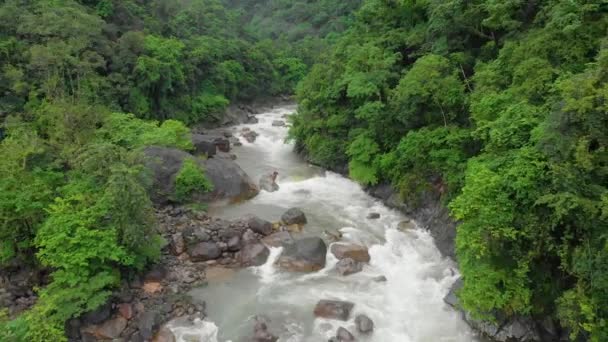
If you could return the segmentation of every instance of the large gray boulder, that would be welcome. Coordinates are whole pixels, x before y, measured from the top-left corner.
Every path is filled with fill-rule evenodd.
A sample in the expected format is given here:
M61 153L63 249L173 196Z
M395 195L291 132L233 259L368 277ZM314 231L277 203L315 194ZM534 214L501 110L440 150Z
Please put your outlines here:
M289 208L281 217L281 221L286 225L292 225L296 224L299 225L303 225L307 223L307 219L305 215L301 209L297 208Z
M204 201L226 199L234 201L245 200L253 197L260 191L250 178L233 160L222 158L211 158L206 160L195 159L213 185L213 191L201 194L195 194L194 199ZM148 146L144 151L146 166L151 172L154 180L152 198L154 202L163 204L174 200L175 186L175 179L184 161L189 158L195 158L190 154L179 149L155 146Z
M325 243L321 238L314 237L300 239L291 244L286 244L282 253L277 262L278 265L283 269L294 272L315 272L325 267L326 259L327 247Z
M367 316L363 314L358 314L355 319L355 323L357 328L357 331L364 334L368 334L372 332L374 329L374 324L372 320Z
M256 216L251 215L247 219L246 218L248 227L254 232L265 236L270 235L273 231L272 223L271 223Z
M337 263L335 268L338 274L343 275L341 276L346 276L357 273L362 271L363 267L362 263L356 261L350 258L346 258L341 260Z
M264 244L257 242L252 242L254 243L249 243L242 247L240 253L240 262L242 266L260 266L264 264L267 260L270 254L269 250Z
M213 260L218 258L221 256L222 252L218 245L214 243L210 242L202 242L189 247L188 248L188 253L191 260L196 262L203 261Z

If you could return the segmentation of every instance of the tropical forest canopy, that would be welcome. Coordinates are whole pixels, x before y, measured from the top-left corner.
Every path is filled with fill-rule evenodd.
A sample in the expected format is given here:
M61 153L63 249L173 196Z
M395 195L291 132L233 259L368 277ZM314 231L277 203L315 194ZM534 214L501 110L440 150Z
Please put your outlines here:
M351 28L336 42L331 53L319 60L298 88L299 111L290 134L298 146L314 162L335 170L347 165L351 177L368 186L390 181L413 206L424 192L437 191L460 224L457 231L457 258L465 283L459 294L461 305L475 316L493 320L496 314L555 318L575 338L608 341L608 5L604 0L475 1L414 1L366 0L361 7Z

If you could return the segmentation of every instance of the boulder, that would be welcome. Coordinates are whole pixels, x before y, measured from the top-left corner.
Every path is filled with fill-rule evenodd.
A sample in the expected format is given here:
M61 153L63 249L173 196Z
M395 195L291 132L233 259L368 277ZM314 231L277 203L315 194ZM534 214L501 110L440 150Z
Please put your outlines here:
M354 261L366 263L370 261L370 256L367 247L359 245L348 243L333 243L330 248L331 253L338 259L340 260L348 258L353 259Z
M300 208L291 208L285 212L281 217L281 221L286 225L292 225L294 224L303 225L307 223L307 219L305 215Z
M259 181L259 186L261 190L264 190L268 192L274 192L279 190L279 186L276 182L276 173L268 173L270 174L266 174L262 175Z
M374 324L372 320L367 316L363 314L358 314L355 319L355 323L357 328L357 331L363 334L367 334L371 333L374 329Z
M241 248L240 255L240 261L243 266L259 266L264 264L267 260L270 253L269 249L261 243L257 242L255 243L250 243Z
M406 220L399 222L398 227L397 225L398 230L402 231L402 232L414 229L416 228L415 224L411 221L409 220Z
M259 123L259 121L255 116L251 115L250 114L247 118L245 123L250 124L255 124Z
M357 273L362 271L363 267L362 263L356 261L350 258L346 258L341 260L336 264L336 270L340 275L345 276Z
M331 300L320 300L316 305L314 309L314 316L329 319L339 320L346 321L349 319L351 312L354 306L354 303L345 301Z
M123 317L119 316L115 318L107 321L97 326L93 326L85 329L86 332L100 339L114 339L118 338L125 329L127 325L127 320Z
M283 269L294 272L315 272L325 267L327 248L324 241L320 238L316 237L310 237L297 240L294 243L285 245L282 253L277 262L278 265Z
M98 324L105 321L109 319L111 314L111 303L107 303L102 305L96 309L85 314L81 317L81 321L82 321L84 325L89 325Z
M371 279L375 282L386 282L387 280L386 276L382 275L378 276L377 276Z
M255 320L253 342L276 342L279 338L275 336L268 331L267 323L267 319L263 317L256 316Z
M382 216L378 213L370 213L367 215L367 219L378 219Z
M194 148L194 153L197 155L205 155L209 158L212 158L217 152L217 147L215 143L211 137L200 134L192 134L192 141Z
M337 330L336 337L337 341L340 342L351 342L355 341L355 339L353 335L346 329L342 327L341 327Z
M118 311L121 316L128 320L130 320L133 316L134 314L133 310L133 306L129 303L123 303L118 305Z
M206 242L211 240L211 236L209 232L199 227L190 226L183 230L181 234L183 240L186 248L195 244L202 242ZM176 233L179 234L181 233Z
M196 262L212 260L219 258L221 255L221 250L217 244L210 242L202 242L192 246L188 248L188 253L191 260Z
M137 322L137 326L140 335L143 339L147 340L151 339L158 328L161 322L162 317L158 310L150 310L142 313L138 318Z
M194 195L196 200L217 200L221 199L238 200L248 199L254 197L259 191L257 187L249 177L233 160L225 158L212 158L204 160L197 160L198 164L204 169L205 174L213 185L213 191L207 193ZM146 158L146 167L151 171L154 183L152 187L154 190L151 196L154 202L163 204L174 200L175 188L175 179L185 159L194 158L191 154L178 149L154 146L151 146L144 149L144 154Z
M247 224L249 228L250 229L254 232L258 234L266 236L270 235L273 231L272 227L272 223L262 219L255 216L250 216L247 220Z
M254 143L258 135L258 133L254 131L250 130L249 130L241 132L241 136L243 137L250 143Z
M154 337L152 341L153 342L176 342L176 340L175 336L169 328L165 327L164 327L159 330L159 331Z
M177 256L182 254L185 250L185 242L182 233L177 233L173 234L171 238L171 250L173 255Z
M233 252L239 251L241 247L241 237L237 235L230 238L227 243L227 247L228 251Z
M288 231L282 231L270 235L262 239L263 242L267 245L273 247L281 247L287 245L293 244L296 242L295 241L292 236Z
M273 120L272 125L272 126L277 127L284 127L286 125L284 121L280 120Z

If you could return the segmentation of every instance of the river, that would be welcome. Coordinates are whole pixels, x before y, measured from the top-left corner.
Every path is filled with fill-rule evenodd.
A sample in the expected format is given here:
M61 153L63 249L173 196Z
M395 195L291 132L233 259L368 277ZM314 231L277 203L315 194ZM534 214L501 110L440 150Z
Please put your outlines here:
M293 146L284 142L288 128L272 126L273 120L285 120L283 115L295 112L295 106L283 106L258 115L259 123L232 127L236 136L244 126L260 133L254 144L242 140L243 146L233 148L240 166L256 181L261 175L275 170L279 172L278 183L281 189L273 194L263 191L254 199L238 204L216 204L209 208L211 215L231 219L251 213L270 221L278 221L282 212L291 207L299 207L307 214L308 222L302 234L322 236L324 231L341 231L344 240L368 246L372 261L359 273L345 277L335 274L331 271L337 260L328 251L326 268L311 274L297 274L282 272L274 268L273 262L280 252L280 248L271 249L269 261L263 266L240 270L218 280L212 281L206 287L193 290L191 295L207 301L208 322L197 321L192 324L174 323L171 328L179 341L224 342L245 342L252 334L252 317L260 313L271 319L270 331L278 335L281 342L315 342L326 341L335 334L338 327L345 327L356 336L358 341L403 342L476 341L476 337L458 313L444 303L443 298L458 276L453 262L441 256L428 233L420 228L402 232L396 229L399 223L407 218L366 194L358 184L340 175L311 166L293 152ZM320 299L334 299L350 301L356 304L350 321L344 322L315 318L312 311L315 305ZM371 336L357 336L353 317L360 312L368 316L375 322L375 330ZM379 219L367 219L367 215L372 212L381 214ZM382 275L387 278L387 282L376 282L373 278Z

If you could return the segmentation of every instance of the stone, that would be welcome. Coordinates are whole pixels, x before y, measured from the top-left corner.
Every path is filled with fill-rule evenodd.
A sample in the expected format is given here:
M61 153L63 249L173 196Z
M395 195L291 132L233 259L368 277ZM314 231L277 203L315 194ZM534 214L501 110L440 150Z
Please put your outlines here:
M253 342L276 342L279 338L275 336L268 331L267 322L268 320L264 317L256 316L255 320Z
M279 186L276 182L276 176L279 174L275 172L267 174L262 175L260 178L259 183L258 183L261 190L264 190L268 192L274 192L279 190Z
M367 247L355 244L347 243L333 243L330 248L331 253L338 259L341 260L347 258L353 259L354 261L366 263L370 262L370 256Z
M241 246L241 240L240 236L236 235L229 239L227 243L227 250L231 252L235 252L240 250Z
M377 276L371 279L375 282L386 282L387 280L386 276L382 275L378 276Z
M355 339L353 335L346 329L342 327L341 327L337 330L336 337L338 342L351 342L355 341Z
M206 176L213 184L213 190L206 199L212 200L225 199L229 199L233 201L240 201L249 199L255 196L259 193L259 189L249 176L244 172L236 162L230 159L220 158L213 158L203 161Z
M457 296L457 292L464 286L462 278L458 278L452 285L448 293L443 299L445 303L457 309L459 308L459 301Z
M320 300L316 305L314 309L314 316L329 319L339 320L346 321L349 319L351 312L354 306L354 303L345 301L331 300Z
M167 272L165 268L161 265L154 265L146 274L144 278L144 281L149 282L160 282L166 278Z
M161 318L160 312L156 310L149 310L151 311L146 311L142 314L140 316L137 321L137 326L139 330L139 333L143 339L147 340L151 339L154 335L154 333L158 328L160 324Z
M374 329L374 324L372 320L367 316L363 314L360 314L355 317L355 322L357 329L357 331L363 334L367 334L371 333Z
M409 220L407 220L399 222L397 229L401 231L406 231L411 230L416 228L416 226L413 222Z
M274 247L280 247L291 244L294 244L295 242L290 232L286 231L280 231L282 232L277 232L270 235L262 239L262 242L269 246Z
M294 243L285 245L283 251L278 259L277 264L283 269L294 272L315 272L325 267L326 259L327 247L324 241L318 237L310 237L297 240Z
M176 342L176 340L175 336L168 327L164 327L159 330L159 331L154 337L152 341L153 342Z
M362 271L363 268L362 263L356 261L350 258L346 258L341 260L336 264L336 270L340 275L345 276L346 276L357 273Z
M230 152L230 141L224 137L218 137L213 140L213 141L219 151L227 153Z
M197 155L205 155L210 158L214 156L217 152L217 147L212 138L201 134L192 134L192 141L194 148L194 153Z
M255 216L252 216L247 219L247 226L254 232L265 236L270 235L273 231L272 227L272 223L262 219Z
M272 126L277 127L282 127L286 126L285 122L281 120L273 120L272 125Z
M198 262L212 260L216 259L220 257L222 252L220 248L216 243L208 242L203 242L195 245L191 248L188 248L188 253L192 261Z
M382 216L378 213L370 213L367 215L367 219L378 219Z
M185 252L185 242L182 233L176 233L172 235L171 240L172 238L171 246L171 250L173 255L179 255Z
M307 223L307 219L304 213L298 208L291 208L285 212L281 217L281 221L286 225L290 225L294 224L303 225Z
M87 327L84 331L100 339L114 339L118 338L125 329L127 325L127 321L124 317L118 316L99 325Z
M118 311L121 316L128 320L130 320L133 316L134 314L132 305L128 303L123 303L118 305Z
M246 120L246 123L249 124L255 124L259 123L259 121L255 116L251 115L249 115Z
M250 130L249 130L241 133L241 135L246 141L250 143L254 143L257 138L258 134L257 132Z
M146 294L154 294L158 293L162 291L163 287L160 282L152 281L148 282L145 282L142 288Z
M96 309L87 313L82 316L81 320L84 325L98 324L105 321L110 318L111 312L111 305L109 302L103 305L102 305Z
M240 252L240 263L244 266L260 266L264 264L267 260L270 253L269 249L261 243L249 243L242 248Z

